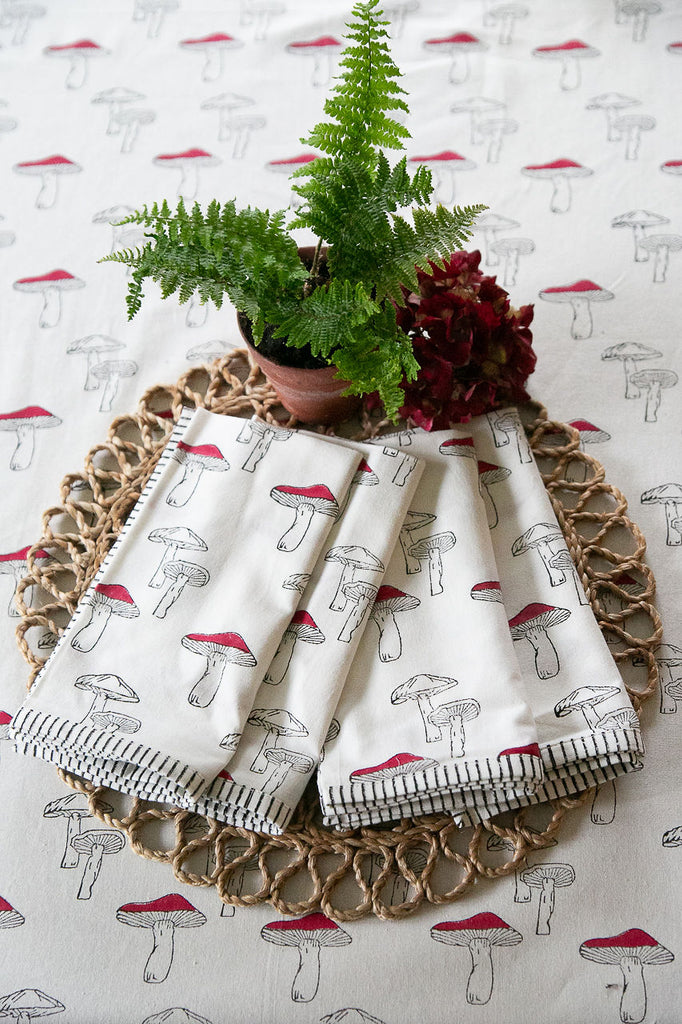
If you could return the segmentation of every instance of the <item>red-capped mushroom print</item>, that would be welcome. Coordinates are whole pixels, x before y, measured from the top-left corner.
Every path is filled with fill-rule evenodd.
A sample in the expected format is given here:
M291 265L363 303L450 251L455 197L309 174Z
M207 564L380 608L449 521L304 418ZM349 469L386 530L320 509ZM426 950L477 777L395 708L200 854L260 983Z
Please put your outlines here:
M242 46L241 42L233 37L221 32L217 32L200 37L182 40L178 45L188 53L199 53L203 60L201 79L205 82L212 82L218 80L223 74L225 63L225 54Z
M273 442L285 442L293 436L290 430L278 428L267 422L253 418L245 423L237 437L238 442L249 446L249 451L241 468L247 472L253 473L258 465L268 452Z
M578 39L572 39L560 44L536 47L532 52L535 58L558 62L561 67L559 82L560 88L565 91L578 88L581 83L581 64L586 59L591 59L600 56L600 51Z
M289 624L284 632L276 653L264 677L264 682L274 685L280 684L286 676L294 649L298 642L320 644L325 641L325 637L310 614L305 609L299 609L294 614Z
M84 867L78 892L77 899L82 900L91 899L94 885L100 873L104 857L118 853L125 847L125 835L119 831L112 829L96 829L83 832L73 838L71 842L76 853L85 857Z
M391 695L391 703L395 706L401 705L409 701L415 701L424 725L426 743L439 741L442 735L440 727L434 724L431 716L435 709L433 701L436 696L443 697L447 691L458 685L457 680L453 678L424 673L412 677L395 688Z
M409 158L409 162L425 165L431 171L434 190L434 199L446 206L454 204L456 193L456 176L458 172L474 170L477 166L474 161L452 150L443 150L436 153L427 155L416 155Z
M62 423L60 418L40 406L28 406L22 409L0 414L0 432L12 432L16 434L16 446L10 459L9 468L14 471L21 471L29 468L32 464L35 448L35 431L58 426Z
M489 580L477 583L470 589L470 595L473 600L499 603L503 603L503 599L500 582L496 580Z
M470 55L488 49L487 44L471 33L463 31L445 37L428 39L424 43L424 48L430 52L440 55L444 55L450 58L450 65L448 77L451 84L463 84L470 76Z
M539 294L540 298L548 302L570 305L572 311L571 332L571 337L577 340L589 339L593 332L593 321L590 303L608 301L614 298L614 294L588 279L582 279L568 285L556 286L545 288Z
M460 457L476 459L476 455L473 438L471 437L465 437L461 438L451 438L444 441L439 445L439 453L442 455L455 458Z
M486 511L488 525L491 530L497 525L499 520L497 507L489 488L503 481L510 475L511 471L505 467L478 460L478 471L479 489Z
M341 927L321 913L311 913L301 918L275 920L265 925L261 931L261 938L276 945L293 947L298 950L299 958L298 967L292 984L291 997L295 1003L310 1002L317 995L320 979L320 953L322 948L335 948L351 944L351 936Z
M360 462L352 478L350 486L340 504L339 518L343 515L348 505L353 489L359 486L375 486L379 484L379 478L363 457Z
M76 163L61 155L55 155L41 159L16 163L13 169L19 175L30 177L37 177L40 181L40 187L35 204L36 208L40 210L53 208L57 202L59 181L61 177L81 172L82 168Z
M257 661L241 635L237 633L227 632L226 633L208 634L191 633L184 636L181 641L182 646L189 651L204 657L206 661L206 667L203 674L194 685L188 697L188 702L193 706L203 708L212 703L219 689L226 666L232 664L248 668L256 666Z
M592 170L570 159L564 158L559 159L543 164L523 166L522 172L525 176L538 180L549 180L553 188L550 203L550 210L554 213L565 213L570 211L572 203L572 180L592 175Z
M30 557L31 562L39 566L47 563L51 557L49 553L39 548L34 549L29 545L17 551L0 555L0 575L9 575L13 576L14 584L8 604L8 614L13 617L19 617L20 613L16 605L17 589L22 580L29 572L29 552L33 552ZM26 605L30 605L32 601L29 589L23 591L23 600Z
M469 948L471 968L467 983L466 1000L471 1005L486 1005L492 996L494 980L493 948L514 946L522 942L522 935L494 913L483 912L462 920L441 922L432 928L430 934L433 939L444 944Z
M402 752L396 754L379 764L356 769L350 774L349 779L351 783L389 783L397 779L410 777L432 769L438 766L438 761L408 752Z
M210 444L192 446L180 440L173 454L173 459L183 467L183 474L181 479L172 489L166 499L167 504L176 507L181 507L187 504L194 494L204 472L226 472L231 466L217 446Z
M523 608L516 616L509 620L509 626L513 640L527 640L534 652L535 670L538 678L545 680L557 676L560 670L560 664L557 652L547 631L568 619L571 613L568 609L546 605L541 603L531 603Z
M550 935L550 923L555 905L556 890L570 886L575 882L575 872L571 865L559 863L542 863L525 868L521 873L521 879L530 890L538 889L538 903L536 929L536 935Z
M53 45L45 47L43 52L46 57L54 59L65 59L70 63L65 82L66 89L78 89L83 87L87 80L90 60L108 55L109 51L89 39L82 39L68 44Z
M332 492L323 484L300 487L284 484L273 487L270 493L271 498L281 506L294 510L294 520L290 527L281 537L277 545L279 551L290 552L296 550L304 540L315 514L325 515L335 520L338 516L339 510L338 502Z
M6 900L0 896L0 929L9 929L21 926L25 923L25 919L22 914L18 911Z
M181 527L160 528L152 529L148 535L149 541L163 546L163 555L157 567L148 584L149 587L158 588L162 587L166 578L163 567L170 562L175 561L179 552L207 552L207 545L201 537L188 527Z
M370 615L373 622L377 625L379 632L379 638L378 651L380 660L385 663L397 660L402 655L402 640L396 619L396 615L412 611L420 605L419 599L396 588L389 585L382 585L377 592Z
M52 328L58 326L61 320L62 304L62 293L80 289L85 286L85 282L67 271L59 268L43 275L21 278L15 281L13 285L14 289L25 294L38 294L42 296L43 304L39 318L38 325L42 328Z
M313 67L311 79L311 84L316 87L326 86L331 79L335 58L342 48L342 44L334 36L327 35L308 40L290 42L286 47L286 51L292 55L301 56L313 60Z
M125 586L118 584L97 584L90 593L83 598L82 604L88 608L86 621L71 639L71 645L75 650L85 653L90 651L96 646L113 616L126 619L139 617L139 609Z
M620 1003L620 1019L623 1024L639 1024L644 1020L647 1010L647 996L644 978L644 967L650 965L662 965L670 963L674 960L674 955L647 932L638 928L631 928L617 935L600 938L591 938L582 943L579 950L581 957L594 963L619 966L623 981L623 990Z
M192 147L182 151L157 155L152 162L157 166L174 169L180 171L180 180L177 191L177 197L188 200L194 200L198 194L200 181L200 168L217 166L221 161L218 157L201 148Z
M206 923L206 917L181 895L173 893L149 902L124 904L117 910L116 917L119 922L135 928L147 928L152 930L153 947L145 965L143 977L146 983L161 983L167 978L173 962L175 933L177 929L198 927Z
M55 998L37 989L22 989L0 997L0 1017L28 1024L34 1019L60 1013L65 1011L65 1006Z
M682 159L673 159L663 163L660 168L662 172L677 176L682 176Z

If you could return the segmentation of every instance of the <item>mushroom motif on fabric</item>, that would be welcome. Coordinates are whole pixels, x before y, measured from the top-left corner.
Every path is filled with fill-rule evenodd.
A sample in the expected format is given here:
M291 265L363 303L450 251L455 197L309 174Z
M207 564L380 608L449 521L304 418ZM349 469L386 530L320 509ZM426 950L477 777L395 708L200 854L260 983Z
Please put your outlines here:
M191 148L180 152L157 155L153 160L154 165L175 169L180 172L180 181L177 191L178 197L189 200L195 200L199 189L199 171L202 166L215 166L221 162L219 158L200 148Z
M248 472L253 473L258 465L268 452L273 442L285 442L292 437L292 431L276 427L269 423L253 418L245 423L237 437L237 442L251 446L250 450L241 468Z
M492 244L492 249L498 257L502 257L502 284L504 288L508 289L516 285L521 257L533 254L536 247L533 239L522 237L514 237L512 238L502 238Z
M119 116L127 105L145 98L144 94L124 87L113 87L97 93L91 99L92 104L104 107L108 112L108 121L106 131L106 135L115 135L120 133L120 127Z
M502 591L499 581L493 580L488 581L482 581L474 585L470 591L470 595L473 600L497 603L503 603Z
M602 728L598 714L595 709L599 704L619 694L619 688L612 686L606 686L586 685L574 690L556 704L554 711L557 717L564 717L573 712L581 712L588 727L592 729Z
M8 1020L14 1020L22 1022L29 1022L35 1018L48 1016L65 1011L65 1006L56 999L37 989L21 989L4 996L0 997L0 1016Z
M263 781L262 792L271 796L287 779L290 773L307 774L311 772L315 766L314 760L307 755L281 747L274 747L266 750L264 755L270 766L270 772Z
M19 551L7 553L0 555L0 575L6 574L13 576L14 584L8 605L8 614L14 618L20 615L15 602L18 585L29 572L28 555L33 546L29 545ZM39 566L44 564L50 560L50 554L42 549L38 548L32 552L32 560ZM24 591L24 602L28 605L32 600L27 591Z
M610 347L603 351L601 358L605 361L621 361L625 376L625 399L635 399L640 397L640 390L631 383L631 377L635 373L637 362L660 358L663 353L637 342L625 342Z
M16 471L27 469L31 466L35 448L35 430L55 427L61 424L61 419L40 406L29 406L7 413L0 414L0 432L16 432L17 443L9 463L9 469Z
M439 453L445 456L454 457L460 457L476 459L476 455L473 438L471 437L466 437L462 438L451 438L444 441L439 445Z
M405 562L405 570L407 574L415 574L421 572L422 566L419 560L410 554L410 549L415 540L412 535L422 529L427 527L436 520L436 514L408 511L399 533L398 538Z
M187 527L154 528L148 535L149 542L165 545L162 558L148 584L149 587L161 588L166 580L164 569L165 565L176 560L178 552L193 551L207 551L207 546L204 540L197 534Z
M153 613L158 618L165 618L166 614L178 600L186 588L197 588L205 586L210 581L210 573L203 567L194 563L179 560L164 563L163 572L167 582L167 587Z
M43 49L44 56L57 59L61 58L69 60L69 68L65 81L65 86L70 89L77 89L82 87L87 79L89 64L91 59L106 55L110 52L89 39L82 39L72 43L59 45L52 45Z
M84 355L87 361L86 379L84 385L84 391L98 390L101 386L101 381L93 375L93 371L100 361L100 356L117 351L125 347L123 343L104 335L91 335L75 340L67 349L67 354Z
M668 830L663 834L662 841L662 845L666 848L677 848L682 847L682 826L677 826Z
M43 275L22 278L15 281L13 285L14 289L25 294L42 294L43 304L38 323L40 328L51 328L57 326L61 319L62 306L61 297L62 293L79 289L85 287L85 282L63 269L57 269Z
M406 779L437 767L439 763L435 760L407 752L402 752L394 755L380 764L356 769L350 774L349 779L351 783L390 783L397 779Z
M6 711L0 709L0 741L6 742L10 740L10 728L13 716Z
M666 546L682 546L682 484L674 483L666 483L650 489L642 493L640 500L642 504L652 505L657 504L663 504L665 513L667 529L666 540Z
M141 724L140 720L131 716L112 711L106 711L102 712L96 712L90 716L94 725L103 732L113 734L119 733L125 735L131 735L139 731Z
M444 205L450 205L454 203L456 191L456 174L460 171L470 171L475 169L477 165L474 161L452 150L444 150L433 154L414 156L410 158L410 163L418 163L426 166L431 170L434 189L433 199Z
M265 925L261 931L261 938L276 945L296 947L299 954L299 964L292 984L291 997L294 1002L310 1002L318 992L320 977L320 953L322 948L334 948L349 945L352 937L338 925L320 912L309 914L301 918L276 920Z
M329 606L332 611L344 611L348 604L348 598L344 592L346 585L357 580L361 572L383 572L385 567L382 562L365 547L358 545L339 545L329 549L324 558L325 562L338 563L342 568L334 596Z
M600 56L600 51L577 39L572 39L561 44L536 47L532 52L533 56L541 59L558 61L561 65L561 71L559 85L562 90L566 91L578 88L581 82L581 60Z
M549 561L549 567L553 569L557 569L567 574L567 578L572 579L579 605L589 605L589 600L581 580L578 574L577 568L567 548L562 548L553 555Z
M409 556L420 562L426 561L428 565L430 590L431 596L437 596L443 593L443 585L442 581L443 571L443 555L452 549L456 543L456 537L451 531L432 535L417 541L409 547Z
M207 634L194 633L185 635L181 641L182 646L191 652L206 657L206 668L203 674L194 685L188 697L188 702L193 706L203 708L211 704L219 689L226 666L232 664L250 668L256 665L257 661L240 634L231 632Z
M119 922L137 928L148 928L152 930L153 946L145 966L143 977L146 983L161 983L167 978L173 962L175 929L199 927L207 922L205 916L183 897L178 894L169 894L150 902L125 904L117 910L116 917Z
M251 772L262 774L267 770L270 763L266 755L267 751L276 748L281 738L302 737L308 736L309 732L306 726L285 709L273 708L269 709L253 709L247 720L248 724L255 728L261 728L266 732L260 748L250 767Z
M384 1024L384 1022L363 1010L356 1007L345 1007L320 1018L321 1024Z
M388 457L397 459L397 465L391 482L396 486L403 487L418 463L411 456L406 454L395 448L389 447L384 447L383 454Z
M72 842L75 837L81 833L83 819L92 815L88 799L84 794L74 792L50 802L44 808L43 817L50 819L65 818L67 831L64 850L60 867L66 869L71 869L77 867L79 862L79 855L74 849ZM106 813L113 813L113 808L108 805L102 810Z
M613 228L623 227L631 230L634 241L634 262L645 262L649 260L649 251L640 245L647 237L647 229L654 227L659 227L670 222L668 218L647 210L637 209L619 215L612 219L611 224Z
M232 142L231 155L233 159L243 159L246 154L253 131L264 128L267 122L265 118L242 111L243 108L253 105L253 99L230 93L223 93L205 100L201 105L202 110L216 111L218 116L218 142Z
M100 873L104 856L116 854L125 847L125 837L123 833L112 829L84 831L72 839L72 845L77 854L82 855L86 857L77 899L82 900L91 899L94 885Z
M567 887L573 884L575 880L575 871L569 864L555 863L542 863L525 868L521 873L521 880L531 889L539 889L536 931L536 935L550 935L550 920L554 910L556 889Z
M372 607L378 592L376 585L359 580L344 584L343 594L349 604L344 625L337 638L341 642L350 643L357 629L361 626L368 610Z
M212 1024L208 1019L183 1007L171 1007L146 1017L142 1024ZM149 6L149 0L145 0L145 6ZM230 909L234 912L234 906ZM141 0L137 0L138 5ZM178 0L173 0L176 4ZM155 0L158 4L159 0Z
M276 653L264 677L264 682L277 686L285 678L295 646L300 641L305 643L320 644L325 641L325 637L310 614L304 608L295 612L289 624L285 630Z
M515 866L514 877L515 881L514 892L514 903L531 903L532 895L530 889L522 879L523 861L519 861ZM514 854L517 848L514 841L507 837L490 834L485 845L487 850ZM537 830L526 825L527 830L531 836L540 834ZM556 846L557 840L552 838L547 845Z
M576 340L584 340L590 338L593 332L593 323L590 303L607 301L614 298L614 294L588 279L581 279L571 284L546 288L539 293L540 298L548 302L568 304L572 310L571 336Z
M429 722L439 730L441 739L443 729L448 730L450 745L450 755L453 759L465 757L465 724L477 718L480 713L480 703L473 698L465 698L438 707L428 715Z
M656 120L652 115L632 113L619 116L614 123L620 139L625 139L625 148L624 159L629 160L636 160L639 154L642 132L651 131L656 127Z
M682 700L682 653L682 649L674 644L664 643L654 648L654 656L659 669L661 694L660 714L673 714L677 712L677 702Z
M410 700L415 700L424 724L426 742L436 742L440 740L442 735L440 727L433 723L431 716L434 710L433 699L458 685L458 680L449 677L427 674L419 674L407 680L394 689L391 695L391 703L395 706L403 704Z
M560 158L541 165L526 165L521 170L522 174L535 180L549 180L552 186L552 194L550 200L550 210L554 213L565 213L570 211L572 203L572 180L592 175L593 171L577 162L567 158Z
M560 672L560 664L557 652L547 631L568 619L571 613L568 609L537 603L530 603L508 622L513 641L527 640L533 649L536 674L543 680L555 677Z
M89 652L96 646L104 632L112 616L127 619L139 617L140 611L126 587L118 584L97 584L92 591L83 598L82 604L88 607L86 622L71 639L71 647L80 652Z
M451 61L448 78L451 84L462 84L469 78L470 70L469 58L470 54L488 49L488 45L469 32L458 32L447 37L427 39L424 44L425 49L438 54L444 54L450 57Z
M622 110L638 105L640 101L616 92L612 92L599 95L591 99L586 105L586 110L603 110L607 121L607 141L619 141L621 137L620 131L617 127L617 122Z
M620 1020L625 1024L639 1024L644 1020L647 1010L647 996L644 978L644 966L670 964L674 959L674 955L648 933L638 928L633 928L613 936L589 939L582 943L579 950L581 957L594 963L618 966L622 972L623 988L620 1004Z
M211 444L206 444L195 446L180 441L173 453L173 459L183 466L183 475L181 480L175 485L166 498L166 503L174 507L181 507L187 504L193 495L204 472L224 472L230 469L229 464L218 447Z
M224 69L224 57L226 52L235 50L243 45L240 41L222 32L217 32L202 37L185 39L178 43L180 47L188 52L196 52L203 56L202 78L203 82L213 82L220 78Z
M326 747L331 743L339 736L341 729L338 719L332 718L329 724L325 737L324 742L319 755L319 761L321 764L324 760L326 752Z
M21 162L14 165L14 172L24 176L34 176L40 178L41 184L35 204L37 209L50 209L57 203L59 178L63 176L81 172L82 168L76 163L61 155L54 155L40 160Z
M121 380L133 377L138 371L138 364L131 360L105 360L94 366L91 371L92 376L102 388L99 410L101 412L110 412L117 394Z
M25 919L22 914L18 911L6 900L0 896L0 929L8 929L18 927L25 923Z
M295 591L302 595L309 582L311 573L293 573L286 577L282 584L282 589Z
M353 488L359 486L375 486L379 484L379 478L365 459L361 459L351 481L351 485L348 489L341 503L338 518L344 513L350 499Z
M564 541L563 534L557 522L549 523L544 522L534 524L513 542L511 552L514 558L532 551L536 551L547 571L550 584L553 587L559 586L565 583L568 578L564 569L553 561L556 551L553 545L559 544L563 549Z
M311 81L313 86L323 86L328 84L332 74L334 58L343 46L335 37L327 35L308 40L291 42L285 47L288 53L312 58L314 62Z
M396 615L414 610L422 603L417 598L389 585L379 586L370 615L377 626L379 631L379 640L378 651L380 660L385 663L397 660L402 655L402 640L396 620Z
M484 503L489 528L493 529L498 523L498 511L489 488L504 480L510 475L511 471L505 467L478 460L479 490Z
M272 488L270 495L277 503L287 508L294 509L294 520L291 526L282 536L276 546L279 551L290 552L297 549L305 538L315 513L331 517L336 520L339 512L338 502L330 490L322 484L304 487L282 484Z
M100 674L87 674L77 678L73 686L80 690L89 691L94 695L92 703L83 720L84 722L93 715L105 712L108 703L112 701L119 702L139 703L139 697L131 687L120 677L113 674L102 673Z
M483 912L462 920L441 922L432 928L430 934L433 939L449 945L467 947L471 957L471 968L467 983L466 998L469 1005L486 1005L492 996L494 979L493 962L493 948L514 946L522 942L522 935L494 913Z
M496 449L514 444L520 464L531 463L533 458L529 443L518 413L512 410L498 410L486 414L489 424Z
M644 422L657 422L663 390L667 390L677 385L679 377L674 371L660 368L651 367L642 369L631 375L630 381L638 390L646 392L646 400Z

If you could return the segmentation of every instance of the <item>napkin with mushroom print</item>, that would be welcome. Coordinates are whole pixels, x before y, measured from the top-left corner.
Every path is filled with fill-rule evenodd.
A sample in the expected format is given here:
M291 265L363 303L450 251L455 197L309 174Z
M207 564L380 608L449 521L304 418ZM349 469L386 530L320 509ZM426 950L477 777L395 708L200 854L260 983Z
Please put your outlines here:
M498 793L520 796L535 789L543 776L535 723L528 701L502 598L484 498L479 490L479 463L469 426L430 434L417 430L379 439L399 473L405 459L415 453L426 465L372 610L371 621L361 639L335 714L339 733L327 743L318 775L318 786L326 823L343 828L382 822L406 815L444 811L456 814L472 806L494 814Z
M301 599L298 582L311 574L347 498L361 460L357 451L256 421L221 416L200 409L184 411L138 503L12 723L17 748L65 766L80 775L124 791L163 799L169 789L197 798L224 767L248 722L256 695Z

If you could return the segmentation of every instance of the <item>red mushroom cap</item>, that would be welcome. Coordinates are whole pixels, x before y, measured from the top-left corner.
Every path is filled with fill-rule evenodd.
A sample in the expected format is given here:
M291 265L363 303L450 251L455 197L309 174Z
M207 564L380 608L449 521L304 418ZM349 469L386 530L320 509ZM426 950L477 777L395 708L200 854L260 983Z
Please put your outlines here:
M351 941L351 937L341 927L321 913L316 912L297 919L286 919L270 922L261 929L262 938L280 945L297 945L304 940L316 940L322 946L341 946L348 945Z
M436 761L409 753L398 753L379 765L367 767L355 770L351 775L351 780L361 780L365 776L370 776L376 773L384 773L388 776L402 774L406 775L435 765Z
M534 743L519 747L507 748L499 752L498 757L516 755L528 755L534 757L541 757L540 749L538 743Z
M570 614L570 610L538 603L531 603L523 608L516 616L509 620L509 628L513 631L519 628L539 620L545 620L546 625L555 624L561 622L568 618ZM556 617L553 613L559 613ZM551 622L547 621L549 619L553 620Z
M442 162L459 161L468 162L467 158L453 151L445 150L438 153L431 155L414 156L410 158L410 162Z
M64 168L69 167L79 169L77 164L62 155L55 155L39 160L16 163L15 168L39 168L60 167Z
M280 485L272 489L283 495L290 495L297 497L322 498L331 501L335 501L334 494L324 485L314 485L307 487L298 488L290 485Z
M581 279L569 285L551 287L543 289L542 294L574 293L578 294L583 293L599 293L604 291L599 285L588 279Z
M474 451L474 441L472 437L466 437L462 438L452 438L442 442L438 450L443 454L457 453L463 451L468 454L469 450Z
M177 444L177 448L189 454L206 457L223 459L223 456L219 448L211 444L193 446L181 441Z
M286 167L306 164L318 158L316 154L301 154L295 157L272 160L268 162L267 166L284 166Z
M161 918L165 918L178 927L195 927L204 924L206 920L204 914L199 911L181 895L174 893L162 897L156 900L144 903L129 903L120 907L117 912L117 920L135 927L149 927Z
M329 35L325 35L309 41L296 41L288 44L288 49L322 48L331 47L340 47L341 43L335 38Z
M155 161L168 161L207 158L214 159L211 154L204 150L199 148L190 148L181 152L170 154L161 154L154 157Z
M43 275L18 279L14 285L22 285L44 283L66 282L68 281L75 282L80 280L76 277L63 269L58 269Z
M586 959L601 963L616 963L624 956L636 957L644 963L662 964L671 962L674 958L672 953L659 943L650 935L641 929L633 928L611 937L595 938L587 940L581 944L579 952Z
M227 42L237 42L234 38L227 34L219 32L200 37L182 40L180 43L181 46L200 46L204 44Z
M95 592L106 598L108 598L114 601L119 601L133 606L136 604L125 586L113 584L98 584L94 588Z
M79 51L97 51L103 49L98 44L88 39L82 39L69 44L52 45L45 48L45 52L60 52L76 50Z
M480 40L473 35L467 32L460 32L447 37L437 38L426 40L426 45L451 44L480 44Z
M432 927L431 936L438 941L459 945L468 945L472 939L483 938L489 939L491 945L516 945L522 941L522 935L492 912L482 912L464 920L454 921L444 921Z
M527 165L522 169L525 171L543 171L547 170L552 171L574 170L578 169L582 170L586 169L581 164L567 158L561 158L544 164L536 165Z
M200 644L215 645L226 650L234 649L250 656L251 652L243 639L238 633L226 632L227 633L205 634L187 634L182 640L183 646L185 640L194 644Z
M4 554L0 555L0 562L6 562L10 561L25 562L29 551L31 550L32 545L29 545L24 548L12 553ZM34 558L48 558L50 557L49 553L41 549L37 549L34 553Z
M592 47L577 39L573 39L561 44L536 47L534 52L539 53L550 53L564 51L587 50L592 50Z

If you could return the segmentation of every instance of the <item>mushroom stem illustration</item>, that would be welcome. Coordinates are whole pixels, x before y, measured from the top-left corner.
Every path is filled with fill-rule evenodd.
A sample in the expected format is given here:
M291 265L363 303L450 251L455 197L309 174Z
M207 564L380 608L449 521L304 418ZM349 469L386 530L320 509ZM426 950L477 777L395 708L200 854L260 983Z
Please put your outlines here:
M193 495L204 471L225 471L229 469L229 464L216 446L209 444L197 446L188 445L180 441L173 456L183 467L183 475L180 481L175 485L166 498L166 502L173 507L180 507L185 505Z
M610 824L615 818L617 798L614 779L602 784L602 785L595 787L590 814L591 821L595 824Z
M287 673L295 645L300 641L317 644L324 642L325 638L308 612L300 609L294 615L283 635L276 653L264 677L264 682L274 685L281 683Z
M338 641L350 643L356 630L360 627L368 610L375 600L378 590L377 586L361 581L356 581L346 585L344 589L344 595L352 604L343 627L338 636Z
M77 898L83 900L91 898L94 885L99 875L104 856L117 853L125 846L125 840L123 834L117 831L109 830L91 830L74 838L73 843L74 849L80 854L85 854L87 858L83 872Z
M418 541L410 547L409 554L419 560L428 559L428 564L430 591L432 596L437 596L443 593L443 585L442 581L443 569L442 555L454 547L456 540L455 535L450 531L439 534L433 535Z
M209 573L201 566L192 563L180 561L171 561L164 566L164 574L169 584L153 613L157 618L165 618L166 614L179 598L186 587L204 587L209 580Z
M431 938L446 944L468 947L471 961L471 969L467 983L466 998L469 1005L486 1005L491 998L493 987L493 973L492 950L494 946L511 946L522 942L522 935L494 914L484 912L462 921L446 921L434 926L431 930Z
M634 928L615 936L590 939L582 943L579 950L581 956L585 959L602 964L613 964L620 968L623 980L623 989L620 1005L620 1020L625 1024L639 1024L645 1019L647 1008L647 998L643 970L645 965L659 965L672 962L674 958L673 954L642 929Z
M92 593L87 596L86 602L89 606L89 617L85 623L74 636L71 641L71 645L75 650L86 653L92 650L99 641L105 630L112 614L125 618L131 618L139 616L139 610L125 587L118 585L97 584Z
M202 708L208 706L216 696L227 664L232 663L246 667L256 666L256 660L241 636L236 633L223 633L221 634L189 634L183 637L181 641L183 647L192 652L203 655L206 659L206 668L203 674L194 685L188 697L188 702L193 706Z
M261 931L262 938L277 945L294 947L298 949L299 957L297 970L292 984L291 997L294 1002L310 1002L317 994L320 978L320 952L322 947L335 947L347 945L352 941L350 935L321 913L313 913L299 919L274 921L264 926Z
M19 424L16 429L17 443L15 450L11 458L10 465L10 469L17 470L28 468L32 462L35 445L35 431L32 424Z
M333 494L325 485L320 484L307 487L298 488L287 485L278 485L271 490L271 497L281 505L294 509L294 520L291 526L282 536L276 546L279 551L290 552L297 549L306 536L315 512L336 518L339 510L338 504Z
M549 628L566 620L570 614L570 610L539 604L530 604L508 622L513 640L526 639L534 650L536 672L540 679L549 679L557 675L560 667L557 652L548 634Z
M523 880L531 888L539 889L536 934L541 935L550 935L550 919L554 909L556 888L562 888L572 885L575 880L575 873L571 865L556 863L535 864L523 870L522 875Z
M206 922L206 917L179 894L170 894L152 902L137 904L126 904L117 911L117 921L135 927L152 928L153 946L144 969L144 981L150 983L160 983L165 980L171 969L174 951L174 938L176 927L198 927Z

